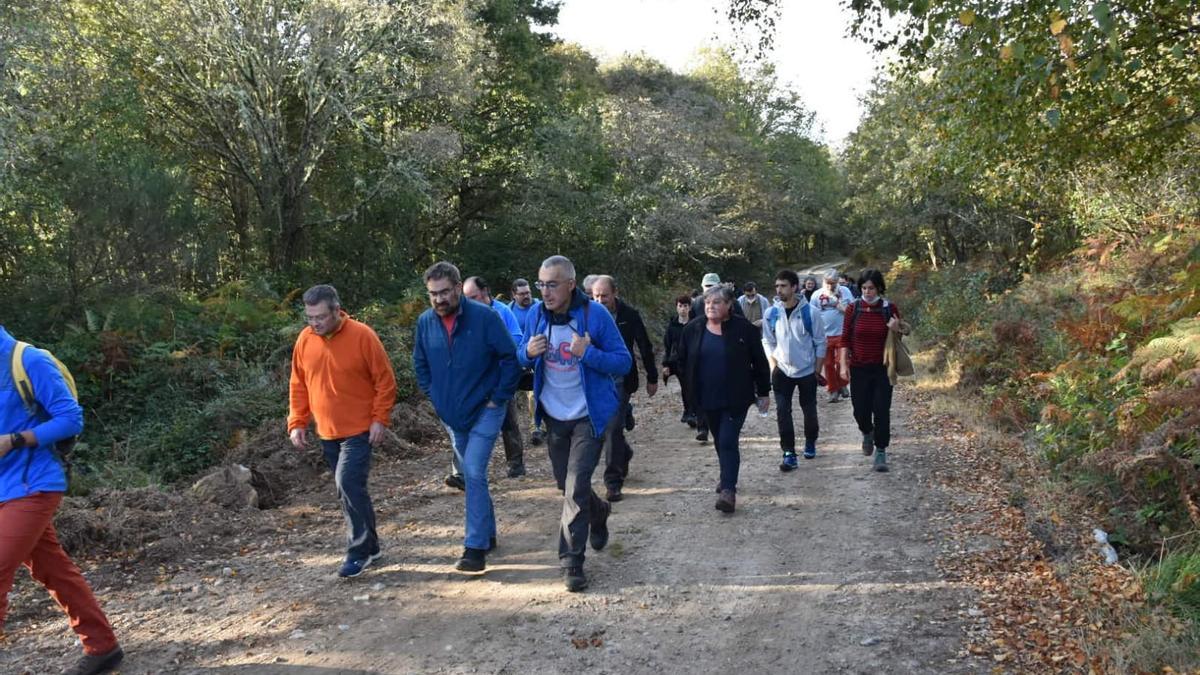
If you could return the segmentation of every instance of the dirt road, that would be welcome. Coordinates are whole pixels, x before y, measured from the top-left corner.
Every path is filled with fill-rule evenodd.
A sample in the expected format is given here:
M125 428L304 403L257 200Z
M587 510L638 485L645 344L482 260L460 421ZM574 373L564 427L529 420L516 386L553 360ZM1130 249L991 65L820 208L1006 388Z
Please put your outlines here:
M263 673L289 675L348 673L439 673L978 672L985 665L961 656L967 591L942 580L935 568L938 532L932 522L945 500L927 481L938 440L913 434L904 388L897 389L891 474L875 474L861 454L849 402L820 403L822 430L818 456L790 474L780 474L774 420L750 414L743 435L738 511L728 516L713 509L716 460L711 444L701 446L678 418L676 383L653 399L635 396L638 428L630 435L635 452L625 500L614 506L609 547L586 561L592 585L584 594L566 593L559 578L555 544L561 497L555 493L544 448L528 448L530 476L515 480L502 477L503 461L493 461L493 483L501 540L483 576L463 576L450 569L461 549L462 494L441 486L444 450L415 461L379 463L372 480L386 556L378 566L356 580L338 580L342 524L329 486L280 510L229 515L238 532L224 555L191 556L153 568L102 563L91 572L129 654L123 673ZM24 579L13 602L25 608L9 620L10 643L0 657L0 672L54 672L76 654L64 621L37 587Z

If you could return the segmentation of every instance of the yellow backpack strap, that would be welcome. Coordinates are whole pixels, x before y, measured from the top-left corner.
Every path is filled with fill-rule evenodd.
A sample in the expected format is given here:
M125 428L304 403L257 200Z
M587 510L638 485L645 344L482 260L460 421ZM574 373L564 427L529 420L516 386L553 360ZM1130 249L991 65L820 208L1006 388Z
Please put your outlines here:
M66 385L73 398L77 400L79 397L75 380L67 367L59 359L49 352L46 352L58 369L63 378Z
M23 363L23 352L29 347L28 343L17 341L12 353L11 371L14 384L25 406L30 409L36 405L32 384L29 378Z

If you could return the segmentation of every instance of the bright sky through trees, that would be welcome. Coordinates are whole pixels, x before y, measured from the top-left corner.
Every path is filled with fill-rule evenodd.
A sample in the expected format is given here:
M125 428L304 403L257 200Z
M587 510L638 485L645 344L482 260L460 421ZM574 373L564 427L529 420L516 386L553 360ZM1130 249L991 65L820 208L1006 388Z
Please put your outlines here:
M838 146L857 125L862 111L858 98L868 90L875 64L883 60L867 46L845 35L852 16L839 6L838 0L783 0L775 47L769 58L775 63L782 81L792 84L801 94L806 104L816 112L826 140ZM578 43L604 61L626 52L643 52L676 70L686 70L699 48L719 41L730 45L735 38L724 15L725 0L564 0L555 33L566 40Z

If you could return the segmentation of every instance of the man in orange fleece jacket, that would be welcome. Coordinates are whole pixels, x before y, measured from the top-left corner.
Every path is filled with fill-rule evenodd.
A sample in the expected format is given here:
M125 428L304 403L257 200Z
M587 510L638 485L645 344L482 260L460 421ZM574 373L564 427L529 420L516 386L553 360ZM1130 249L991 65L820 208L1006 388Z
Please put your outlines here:
M396 384L390 360L377 334L368 326L350 317L341 307L336 289L328 285L317 285L306 291L303 297L307 327L301 331L294 347L290 383L289 437L295 448L302 449L307 445L307 428L312 417L316 418L317 430L325 460L333 474L349 531L346 559L338 573L342 578L357 577L382 554L376 533L374 509L367 488L371 448L382 440L396 396Z

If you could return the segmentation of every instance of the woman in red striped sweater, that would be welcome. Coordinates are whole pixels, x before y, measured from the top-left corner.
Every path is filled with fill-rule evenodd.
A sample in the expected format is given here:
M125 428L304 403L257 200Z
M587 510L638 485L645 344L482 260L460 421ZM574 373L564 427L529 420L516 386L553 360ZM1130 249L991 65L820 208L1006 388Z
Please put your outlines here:
M861 297L852 304L845 314L842 333L844 348L840 366L844 377L849 378L854 417L863 436L862 445L863 454L867 456L874 454L874 471L888 472L886 452L890 439L890 410L893 390L884 361L884 347L889 330L900 332L900 313L898 308L882 296L886 288L882 274L876 268L863 271L858 281Z

